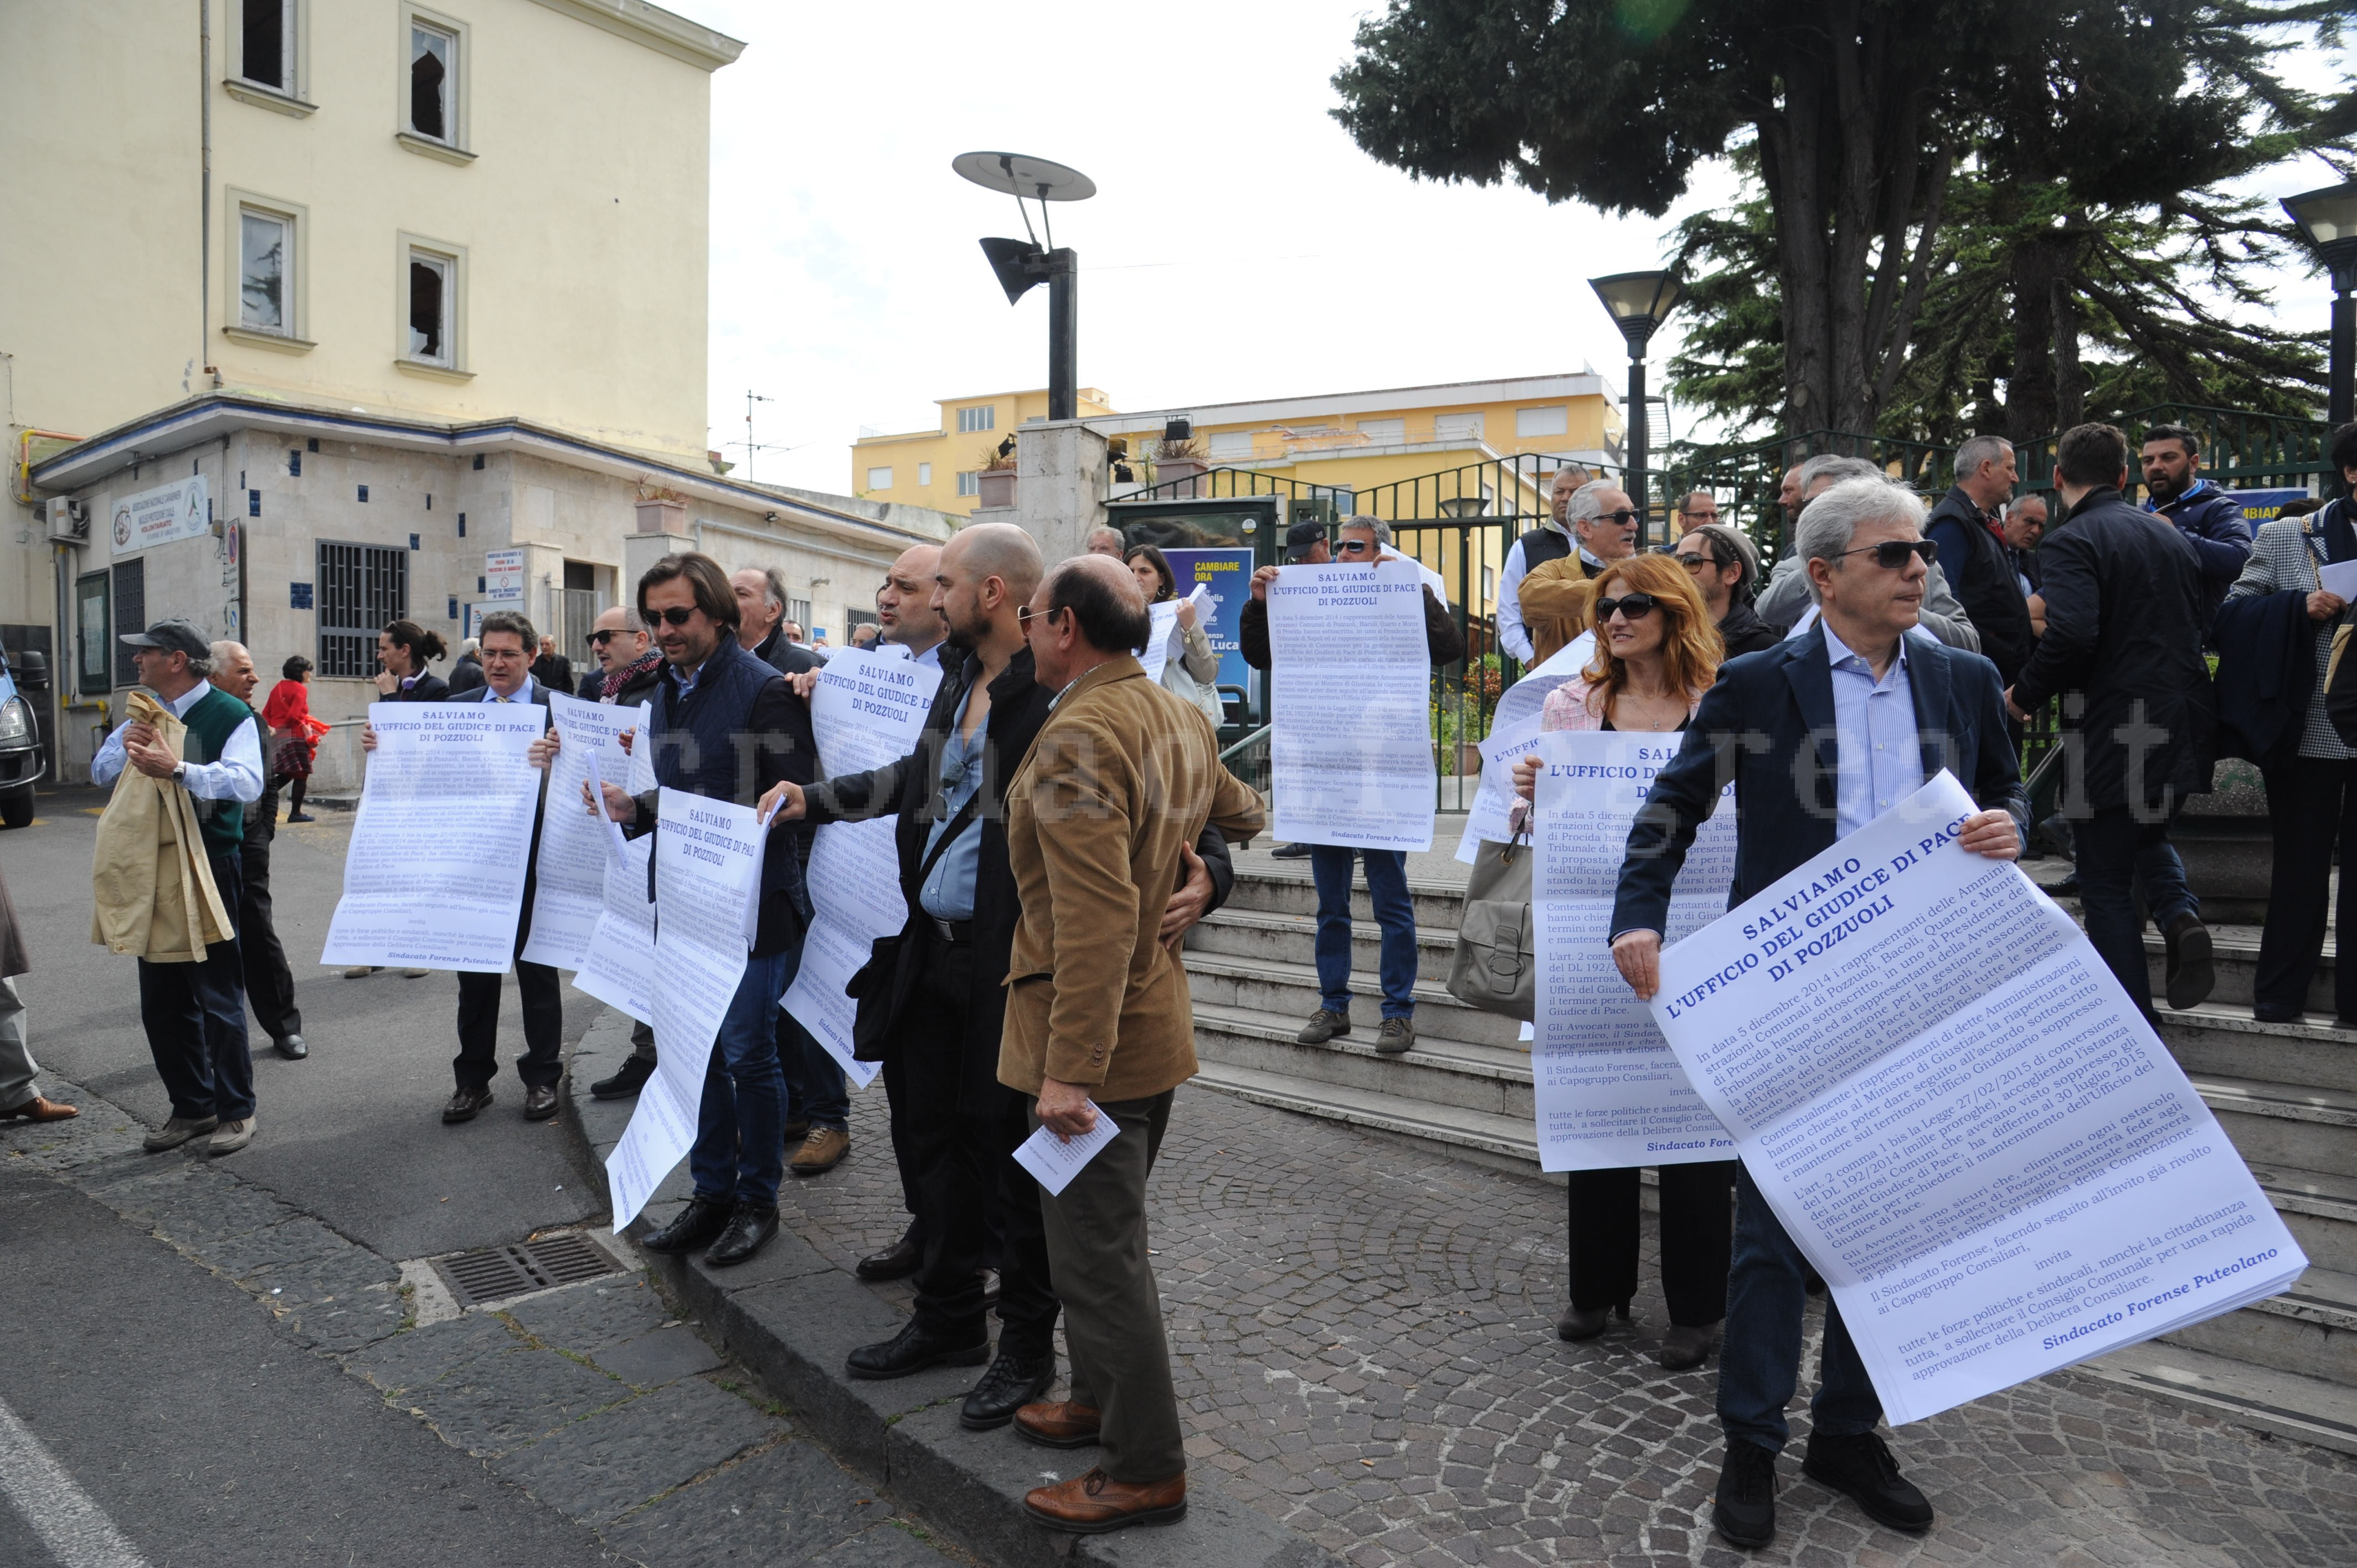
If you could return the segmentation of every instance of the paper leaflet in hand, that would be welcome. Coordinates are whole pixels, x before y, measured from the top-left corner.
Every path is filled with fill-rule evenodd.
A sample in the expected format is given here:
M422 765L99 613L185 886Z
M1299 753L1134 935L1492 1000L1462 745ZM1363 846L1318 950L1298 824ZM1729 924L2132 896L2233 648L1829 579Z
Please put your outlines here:
M1091 1101L1096 1120L1089 1132L1066 1140L1043 1123L1015 1151L1014 1158L1052 1196L1060 1194L1076 1175L1120 1133L1116 1121Z

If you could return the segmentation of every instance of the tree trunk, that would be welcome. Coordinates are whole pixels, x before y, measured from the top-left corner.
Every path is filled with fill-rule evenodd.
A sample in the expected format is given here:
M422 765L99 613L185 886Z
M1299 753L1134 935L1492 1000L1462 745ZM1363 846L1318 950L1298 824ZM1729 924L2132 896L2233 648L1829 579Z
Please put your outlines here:
M2007 379L2007 422L2008 436L2018 444L2033 441L2056 430L2059 414L2054 347L2056 341L2055 298L2065 267L2061 234L2049 231L2034 231L2018 242L2012 261L2014 359Z

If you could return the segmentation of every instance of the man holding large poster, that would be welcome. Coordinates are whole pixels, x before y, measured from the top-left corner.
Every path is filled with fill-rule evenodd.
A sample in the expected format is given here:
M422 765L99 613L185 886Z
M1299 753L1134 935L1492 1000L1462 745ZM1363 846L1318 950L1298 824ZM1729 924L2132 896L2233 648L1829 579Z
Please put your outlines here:
M1630 834L1610 928L1615 962L1641 999L1656 993L1673 885L1698 831L1731 781L1739 812L1731 905L1739 903L1896 805L1944 767L1966 781L1982 810L1962 820L1955 839L1964 850L2003 861L2017 858L2028 811L1995 667L1983 658L1903 635L1917 622L1934 548L1921 538L1922 505L1911 493L1878 477L1836 484L1803 512L1795 540L1821 611L1820 625L1767 652L1730 663L1704 698L1675 759L1659 774ZM1799 1378L1806 1262L1746 1169L1738 1176L1738 1213L1717 1406L1728 1449L1717 1490L1714 1525L1738 1546L1762 1546L1774 1536L1774 1459L1789 1435L1784 1412ZM1837 1308L1829 1302L1804 1474L1856 1499L1878 1523L1911 1532L1929 1529L1933 1509L1904 1477L1876 1429L1882 1407Z

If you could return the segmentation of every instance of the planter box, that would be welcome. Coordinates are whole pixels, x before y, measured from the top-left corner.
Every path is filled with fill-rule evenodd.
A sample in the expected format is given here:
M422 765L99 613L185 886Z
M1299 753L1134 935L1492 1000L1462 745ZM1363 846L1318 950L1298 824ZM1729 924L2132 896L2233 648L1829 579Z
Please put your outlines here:
M636 504L637 529L640 533L658 533L684 534L684 508L683 502L667 499L639 499Z
M984 509L1012 507L1015 503L1017 472L1011 469L1002 470L983 470L977 477L979 508Z

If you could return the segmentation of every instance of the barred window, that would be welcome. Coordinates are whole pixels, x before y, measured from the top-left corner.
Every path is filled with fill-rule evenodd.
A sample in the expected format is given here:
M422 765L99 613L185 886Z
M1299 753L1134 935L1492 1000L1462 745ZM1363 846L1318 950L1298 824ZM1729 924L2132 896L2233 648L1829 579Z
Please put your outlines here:
M119 640L122 636L144 632L148 625L145 608L144 584L144 558L135 558L113 564L115 684L123 688L139 684L139 675L133 658L134 649Z
M367 678L376 671L377 634L386 624L407 617L407 550L323 542L317 542L317 604L319 650L317 673L322 677Z

